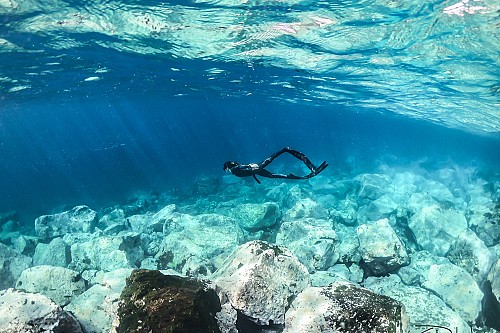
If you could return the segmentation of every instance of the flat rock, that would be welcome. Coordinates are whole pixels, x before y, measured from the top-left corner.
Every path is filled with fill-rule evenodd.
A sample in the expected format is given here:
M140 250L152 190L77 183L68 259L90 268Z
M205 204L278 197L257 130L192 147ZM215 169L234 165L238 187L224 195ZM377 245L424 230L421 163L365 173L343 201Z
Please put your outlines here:
M451 309L437 296L433 293L420 287L404 285L396 275L391 275L388 277L370 277L365 280L364 287L369 289L377 293L385 295L397 300L403 304L410 319L410 325L413 329L418 325L433 325L445 327L458 332L470 332L470 328L464 320L455 312ZM410 332L422 332L425 328L419 327Z
M339 256L335 249L337 242L337 236L335 232L332 228L332 222L326 220L307 218L289 222L283 222L276 236L276 244L284 246L297 256L301 263L305 265L311 273L317 270L324 270L333 265L337 261Z
M290 306L291 300L307 286L310 282L308 271L290 251L284 247L267 243L262 241L252 241L241 246L231 254L224 264L213 275L214 282L220 287L230 303L238 312L259 325L284 324L286 309Z
M80 272L84 270L91 269L109 271L121 268L137 268L144 256L140 235L135 233L129 233L129 234L117 236L110 236L94 237L93 239L80 243L75 243L71 245L71 254L72 262L68 267Z
M434 292L449 306L468 322L474 322L481 310L481 302L483 298L483 294L473 277L463 269L452 264L443 264L439 265L433 265L430 267L427 280L421 286Z
M304 290L295 298L286 314L286 319L284 333L360 332L381 333L407 333L409 319L402 304L397 301L386 296L380 295L366 289L360 288L350 283L338 281L321 288L309 287Z
M119 299L126 282L126 278L131 274L132 269L118 269L110 272L96 271L91 278L88 279L92 281L92 287L74 298L65 308L66 311L71 311L81 324L87 333L95 333L110 332L113 326L113 323L117 316Z
M212 273L221 265L224 260L238 245L243 237L243 233L237 224L235 220L229 217L217 214L204 214L193 216L186 214L178 214L177 217L172 219L166 227L170 228L165 233L158 251L154 256L158 261L158 268L163 269L170 268L189 276L196 276L201 275L206 276Z
M58 237L59 238L54 238L51 242L47 244L43 243L38 243L35 249L33 260L34 265L45 265L67 267L71 260L71 254L70 247L62 238Z
M401 267L409 264L409 257L403 244L389 224L387 219L381 219L376 222L362 225L357 228L357 233L359 241L359 250L365 266L375 276L385 275L396 270Z
M0 290L9 288L14 287L16 281L24 270L31 266L32 262L31 258L23 255L5 245L0 243Z
M97 213L86 206L77 206L68 211L52 215L45 215L38 217L35 221L35 231L38 237L42 240L49 240L55 237L59 237L64 235L67 233L75 233L79 232L88 233L92 233L98 221Z
M37 293L44 295L60 306L63 306L69 303L76 296L85 291L86 285L80 274L77 272L63 267L59 267L42 265L29 268L22 272L16 283L16 289L21 290L26 292Z
M27 293L11 289L0 291L0 332L5 333L36 333L40 332L53 333L61 333L65 332L78 333L83 332L79 323L71 314L65 311L59 306L43 295Z
M418 244L424 249L436 255L445 256L460 234L467 229L467 221L464 215L452 209L444 209L434 204L433 206L425 207L410 218L408 225L414 234Z

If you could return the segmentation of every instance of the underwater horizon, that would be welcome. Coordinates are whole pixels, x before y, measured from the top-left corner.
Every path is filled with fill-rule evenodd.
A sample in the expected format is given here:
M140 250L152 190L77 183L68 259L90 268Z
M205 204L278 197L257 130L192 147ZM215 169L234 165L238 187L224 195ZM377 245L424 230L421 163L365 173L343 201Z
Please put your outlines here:
M102 282L96 276L124 268L171 269L182 275L207 278L217 275L229 253L258 239L288 247L307 269L315 286L327 285L334 273L351 271L350 282L399 300L407 307L414 333L420 333L419 324L437 324L464 329L500 329L495 313L500 307L496 293L500 251L500 61L500 4L495 0L370 1L226 0L140 1L0 0L0 262L19 256L30 262L25 271L46 265L74 270L86 281L82 296ZM330 166L321 174L308 180L288 180L237 178L223 171L224 162L258 163L286 146L305 153L316 166L326 160ZM364 227L374 239L378 236L373 224L381 227L404 253L381 272L369 265L362 248ZM442 280L422 278L446 266L478 288L467 292L486 295L474 309L453 299ZM285 154L267 168L274 173L305 175L309 172L299 161ZM59 240L71 254L62 265L36 257ZM54 223L60 218L70 224L49 235L37 229L37 223ZM22 268L0 273L9 277L0 289L17 288ZM86 257L93 248L122 255L128 259ZM246 226L264 210L275 219L268 225ZM237 332L287 332L287 326L265 328L258 319L259 328L241 329ZM428 297L430 308L451 319L429 318L419 312ZM88 328L79 316L80 300L65 304L89 333L102 331ZM328 257L319 268L307 262ZM91 223L83 232L73 222ZM171 259L193 251L192 259ZM415 293L415 303L401 297ZM430 244L435 237L441 246Z

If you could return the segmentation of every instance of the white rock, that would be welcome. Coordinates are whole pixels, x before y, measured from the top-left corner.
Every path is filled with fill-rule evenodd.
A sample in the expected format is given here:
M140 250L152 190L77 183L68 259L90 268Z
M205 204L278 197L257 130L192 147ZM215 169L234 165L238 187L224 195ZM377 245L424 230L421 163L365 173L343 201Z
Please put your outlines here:
M0 291L0 332L5 333L33 333L37 332L56 333L64 332L79 333L83 332L80 325L73 316L65 311L59 306L43 295L26 293L9 289Z
M478 284L481 284L486 277L495 260L494 255L489 250L481 239L479 239L475 233L471 229L467 229L461 233L458 238L449 251L446 256L452 263L464 269L475 278Z
M138 234L132 233L127 235L117 236L111 236L97 237L89 241L81 243L74 243L71 247L71 253L72 261L68 268L74 269L80 272L87 269L92 269L109 271L121 268L137 268L144 255L141 245L141 239Z
M381 278L369 277L364 283L364 287L397 300L404 304L412 326L417 325L436 325L445 327L458 332L470 332L470 328L458 314L452 310L438 297L431 292L422 288L404 285L396 275L389 275L391 276ZM422 332L422 327L411 332Z
M483 294L472 276L463 269L452 264L443 264L439 265L432 265L429 270L428 277L422 286L436 293L449 306L468 322L473 322L478 316L481 310L481 303Z
M373 201L366 206L366 220L371 221L375 221L383 218L387 218L391 215L395 213L399 205L393 201L390 196L386 195L382 195L381 197Z
M213 276L214 282L222 289L233 308L260 325L267 325L271 323L280 324L284 323L285 317L285 311L290 305L291 300L309 284L309 275L307 270L290 251L283 247L260 241L252 241L241 246L231 254L223 265Z
M393 188L391 179L388 175L378 174L362 174L355 177L355 180L359 182L360 188L358 194L358 202L368 199L369 200L374 200L389 192L392 192Z
M381 219L374 223L362 225L357 228L357 233L360 245L359 250L364 262L373 275L384 275L394 271L401 267L409 263L409 257L403 244L389 224L387 219Z
M446 210L436 205L424 208L411 217L408 224L414 234L418 244L424 249L436 255L443 256L446 254L461 232L465 231L467 227L467 222L464 216L460 213L454 210Z
M161 269L171 268L184 274L192 276L201 275L207 275L213 272L221 265L224 260L238 245L243 238L243 234L241 230L234 219L222 215L214 214L204 214L193 216L186 214L179 214L178 219L174 219L169 222L169 230L164 237L159 250L154 257L158 260L160 270Z
M230 210L230 216L234 218L238 223L240 227L246 230L250 230L263 229L275 225L278 220L281 216L281 211L279 206L273 202L264 202L266 203L259 204L247 203L238 205Z
M328 219L329 215L326 209L322 206L316 202L309 198L299 200L294 206L286 211L283 217L284 220L291 221L303 218Z
M0 290L9 288L14 287L16 281L24 270L31 266L32 262L31 258L23 255L5 245L0 243Z
M96 333L109 332L112 326L113 320L117 317L118 303L122 291L125 286L126 279L131 273L132 269L120 269L106 273L98 272L94 281L96 284L83 293L73 299L73 301L64 308L68 311L71 311L82 325L86 333Z
M55 237L60 237L67 233L75 233L79 232L88 233L92 233L98 221L97 213L86 206L76 206L72 210L52 215L45 215L38 217L35 221L35 233L43 240L48 240Z
M42 265L29 268L22 272L16 283L16 289L33 293L39 293L49 298L58 305L63 306L67 304L76 296L85 291L86 287L85 282L78 272L62 267Z
M34 265L46 265L66 267L70 263L71 259L71 255L70 246L61 238L59 237L52 240L49 244L39 243L35 249L33 260Z
M359 288L350 283L338 281L324 288L308 287L296 297L286 315L286 319L284 333L314 333L359 332L382 333L407 333L409 319L402 304L386 296L376 294L366 289Z
M317 270L324 270L333 265L338 260L339 256L335 250L335 246L337 242L337 236L335 232L332 228L332 222L325 220L307 218L288 222L283 222L276 236L276 244L284 246L297 256L298 259L308 268L309 272L313 272Z

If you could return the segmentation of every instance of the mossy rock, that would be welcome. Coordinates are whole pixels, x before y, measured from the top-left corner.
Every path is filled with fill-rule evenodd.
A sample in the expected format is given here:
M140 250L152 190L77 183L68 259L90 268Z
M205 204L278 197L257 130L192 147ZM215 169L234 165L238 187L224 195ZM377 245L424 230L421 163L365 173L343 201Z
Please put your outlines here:
M201 281L184 277L169 275L165 275L158 271L152 270L134 270L127 279L125 288L122 292L120 304L118 311L119 321L117 332L122 333L144 332L163 333L221 333L214 315L222 309L216 292Z

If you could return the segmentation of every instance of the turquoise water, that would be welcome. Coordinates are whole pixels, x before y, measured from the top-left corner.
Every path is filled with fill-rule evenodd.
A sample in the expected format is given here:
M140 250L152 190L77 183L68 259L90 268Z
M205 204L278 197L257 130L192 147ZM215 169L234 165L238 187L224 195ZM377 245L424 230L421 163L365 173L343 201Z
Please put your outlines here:
M157 210L173 201L187 212L205 212L210 209L195 200L222 201L248 195L247 201L262 202L262 198L277 182L265 180L261 189L250 179L244 179L241 192L224 188L222 164L227 160L258 162L287 145L306 153L316 164L326 160L330 165L325 174L333 180L352 179L363 173L386 173L392 176L407 171L442 182L469 204L475 194L466 190L468 182L484 181L484 191L498 204L500 157L500 6L497 0L411 1L386 0L368 1L229 0L211 1L126 1L0 0L0 213L15 210L20 229L30 234L36 216L61 212L82 203L101 213L110 211L108 207L130 203L140 192L156 198L168 196L150 210ZM301 172L301 166L289 158L275 164L280 172ZM452 169L461 180L451 185L438 175Z

